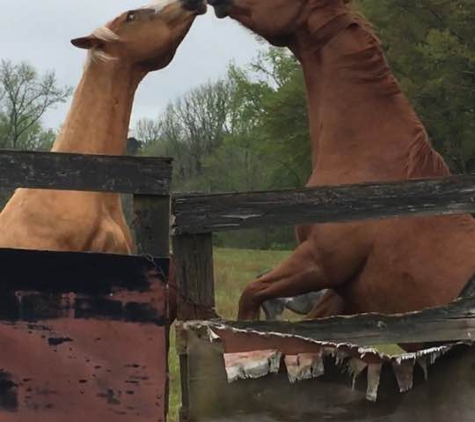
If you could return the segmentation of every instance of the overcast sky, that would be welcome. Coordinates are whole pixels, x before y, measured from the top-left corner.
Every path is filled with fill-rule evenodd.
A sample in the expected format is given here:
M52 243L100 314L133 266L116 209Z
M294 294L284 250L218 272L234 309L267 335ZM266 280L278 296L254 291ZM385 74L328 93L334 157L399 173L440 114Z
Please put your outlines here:
M9 59L15 62L28 61L41 71L55 70L59 84L76 87L80 77L85 57L85 51L73 47L70 43L71 38L87 35L97 27L107 22L122 12L149 3L145 0L0 0L1 11L0 28L0 59ZM214 17L213 11L209 8L207 15L198 17L189 34L180 47L174 60L166 69L150 74L142 83L137 93L132 120L144 117L156 117L168 102L191 88L209 80L214 80L224 75L229 62L233 61L238 64L246 64L256 56L258 49L262 47L251 34L229 19L219 20ZM45 126L55 128L62 123L69 105L61 106L47 114L44 119Z

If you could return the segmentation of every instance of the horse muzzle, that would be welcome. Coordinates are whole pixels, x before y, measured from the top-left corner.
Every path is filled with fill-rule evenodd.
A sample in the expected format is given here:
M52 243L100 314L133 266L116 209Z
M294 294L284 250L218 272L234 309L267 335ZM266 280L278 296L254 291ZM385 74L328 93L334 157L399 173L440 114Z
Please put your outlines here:
M181 0L182 2L183 8L190 11L195 12L198 14L202 14L206 13L207 8L206 1L204 0Z
M208 4L212 6L213 7L215 11L216 17L220 18L224 18L228 16L229 12L229 8L232 4L232 0L208 0Z

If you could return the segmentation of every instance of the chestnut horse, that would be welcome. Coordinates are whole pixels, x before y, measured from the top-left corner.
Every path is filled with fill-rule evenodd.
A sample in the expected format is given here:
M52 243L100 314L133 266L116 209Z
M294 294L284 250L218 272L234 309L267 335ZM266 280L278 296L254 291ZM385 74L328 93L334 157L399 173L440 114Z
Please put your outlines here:
M300 62L304 72L308 101L312 147L313 170L307 186L332 185L446 176L451 173L442 158L431 147L426 131L399 87L386 62L379 41L366 21L351 11L344 0L209 0L218 17L229 16L275 45L288 47ZM240 319L258 319L260 305L269 299L294 296L330 288L310 314L314 317L372 312L391 313L407 312L448 303L457 298L475 271L475 222L470 215L392 219L379 221L301 226L296 229L299 245L289 258L269 273L250 283L241 296L238 315Z

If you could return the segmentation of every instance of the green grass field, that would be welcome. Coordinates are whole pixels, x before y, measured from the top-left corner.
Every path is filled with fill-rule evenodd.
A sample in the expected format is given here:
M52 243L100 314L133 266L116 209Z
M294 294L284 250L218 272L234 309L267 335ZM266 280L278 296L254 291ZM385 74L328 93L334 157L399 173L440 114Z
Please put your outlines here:
M214 253L216 300L217 310L219 315L227 319L236 319L237 302L244 287L260 273L266 270L271 269L288 256L291 252L283 251L269 251L229 249L215 248ZM173 328L171 331L169 365L171 378L170 383L169 421L174 422L178 421L178 413L180 405L180 386L178 357L175 351L175 334ZM402 352L397 346L390 345L378 348L379 350L388 354Z

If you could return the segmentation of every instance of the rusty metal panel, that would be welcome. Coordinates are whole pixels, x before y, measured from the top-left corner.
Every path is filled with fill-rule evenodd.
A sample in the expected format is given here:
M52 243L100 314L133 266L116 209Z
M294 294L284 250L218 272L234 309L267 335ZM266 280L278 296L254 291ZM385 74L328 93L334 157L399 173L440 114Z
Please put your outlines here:
M167 392L167 368L166 281L169 260L96 254L80 254L0 250L0 260L2 267L0 283L0 422L78 422L113 421L156 422L165 420Z
M349 344L316 343L289 336L276 336L272 333L238 332L228 328L221 331L219 322L184 323L178 330L178 348L186 361L184 380L186 390L184 415L187 421L212 421L216 422L259 421L273 422L330 420L336 422L366 421L371 422L422 422L475 421L475 402L472 397L475 383L475 348L467 344L436 347L423 352L394 356L380 354L373 350ZM280 371L274 370L280 360Z

